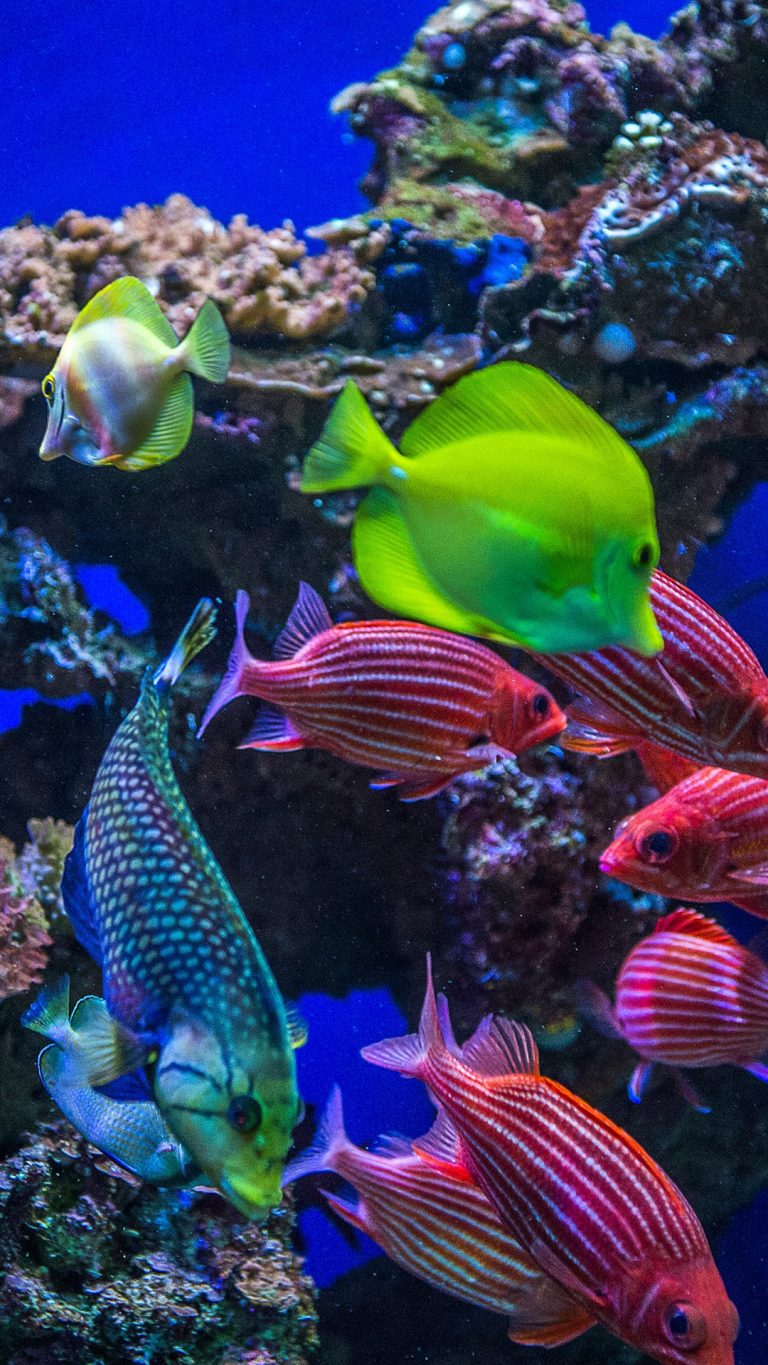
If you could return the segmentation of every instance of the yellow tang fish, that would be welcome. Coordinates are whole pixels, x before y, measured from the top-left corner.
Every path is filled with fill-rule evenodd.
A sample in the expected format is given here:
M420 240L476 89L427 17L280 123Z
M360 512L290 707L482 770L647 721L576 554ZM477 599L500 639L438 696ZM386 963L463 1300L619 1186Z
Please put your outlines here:
M87 466L110 464L132 472L169 461L181 452L189 440L195 411L190 373L216 383L225 380L231 355L227 328L215 304L208 299L181 343L146 285L134 277L123 277L108 285L91 299L72 324L52 371L43 379L42 390L48 404L48 424L39 454L44 461L64 455Z
M377 424L355 384L348 382L304 465L302 490L311 493L374 485L358 509L352 537L355 562L364 590L386 610L457 631L552 653L590 651L616 643L651 657L664 647L648 598L649 580L659 556L651 483L637 455L604 420L540 369L505 361L462 378L416 418L404 435L399 453Z

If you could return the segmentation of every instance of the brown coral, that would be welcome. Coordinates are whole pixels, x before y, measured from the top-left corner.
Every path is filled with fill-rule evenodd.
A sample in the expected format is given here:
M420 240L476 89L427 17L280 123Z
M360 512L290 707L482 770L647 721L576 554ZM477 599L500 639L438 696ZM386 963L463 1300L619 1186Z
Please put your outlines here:
M0 1000L24 991L41 981L51 943L45 912L33 894L23 888L17 875L15 851L8 840L0 839Z
M0 325L7 355L23 349L26 356L48 357L61 343L79 308L102 287L122 274L134 274L147 283L180 335L186 331L207 295L218 303L234 336L274 335L300 340L331 333L363 302L375 282L369 266L381 243L366 227L358 237L311 258L290 222L268 232L250 224L244 215L237 215L227 227L179 193L160 206L135 205L115 220L69 211L51 229L30 224L0 231Z

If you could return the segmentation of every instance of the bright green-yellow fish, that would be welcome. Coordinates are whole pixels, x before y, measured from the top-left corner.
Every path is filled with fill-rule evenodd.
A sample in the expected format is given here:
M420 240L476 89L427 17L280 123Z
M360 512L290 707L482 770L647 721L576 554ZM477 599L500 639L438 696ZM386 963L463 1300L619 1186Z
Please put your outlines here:
M218 383L227 377L231 348L226 326L215 304L208 299L181 343L146 285L134 277L122 277L104 288L85 306L71 326L52 371L43 379L42 390L48 404L48 424L39 454L44 461L64 456L86 465L113 465L132 472L163 463L178 455L189 440L195 410L190 373Z
M634 452L603 419L542 371L519 363L500 363L463 378L428 407L407 429L398 452L377 424L355 384L349 381L305 462L301 489L312 493L373 485L358 510L352 536L355 564L366 593L388 611L458 631L552 653L590 651L615 643L652 657L664 647L648 598L649 579L659 557L652 488L646 471Z

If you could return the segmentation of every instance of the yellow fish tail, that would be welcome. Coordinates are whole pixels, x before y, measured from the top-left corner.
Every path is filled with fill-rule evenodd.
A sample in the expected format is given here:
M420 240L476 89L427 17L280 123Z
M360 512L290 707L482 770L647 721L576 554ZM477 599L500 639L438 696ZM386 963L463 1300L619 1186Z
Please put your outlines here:
M387 474L400 460L400 455L377 423L357 386L350 379L337 400L320 438L310 450L305 461L301 487L304 492L321 492L362 487L388 481Z
M192 373L211 382L220 383L225 381L230 366L231 348L229 334L221 313L213 301L207 299L180 346L186 368Z

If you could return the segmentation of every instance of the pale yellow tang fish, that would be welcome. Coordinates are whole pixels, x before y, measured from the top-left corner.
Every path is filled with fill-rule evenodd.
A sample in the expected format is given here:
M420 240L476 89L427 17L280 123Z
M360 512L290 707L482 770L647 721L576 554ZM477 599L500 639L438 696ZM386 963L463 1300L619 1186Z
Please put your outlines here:
M216 383L226 379L231 354L227 329L215 304L208 299L181 342L146 286L135 277L123 277L102 289L81 311L68 333L52 371L43 380L42 389L49 408L47 429L39 452L43 461L65 456L86 465L112 464L132 472L163 463L177 456L189 441L194 413L191 373Z

